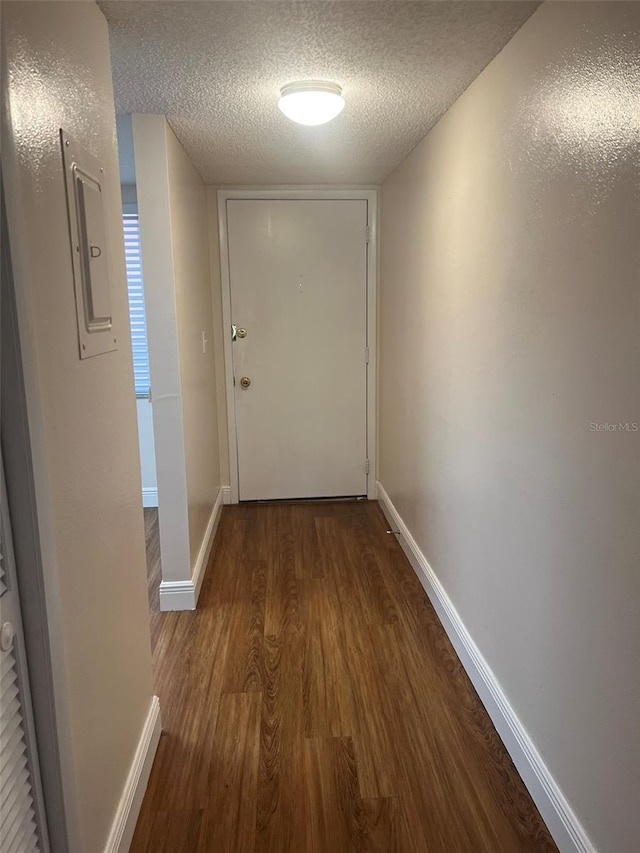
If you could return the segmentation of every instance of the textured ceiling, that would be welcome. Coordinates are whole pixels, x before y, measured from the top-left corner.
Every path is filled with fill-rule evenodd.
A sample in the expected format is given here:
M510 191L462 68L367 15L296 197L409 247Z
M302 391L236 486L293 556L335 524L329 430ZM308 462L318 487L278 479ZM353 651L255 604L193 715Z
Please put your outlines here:
M205 181L212 184L335 183L379 183L401 161L534 11L539 2L406 2L399 0L345 0L341 2L277 2L249 0L242 2L164 2L119 0L99 3L110 24L117 112L164 113ZM284 117L276 107L280 86L294 80L317 78L342 84L347 107L332 123L317 127L299 127Z

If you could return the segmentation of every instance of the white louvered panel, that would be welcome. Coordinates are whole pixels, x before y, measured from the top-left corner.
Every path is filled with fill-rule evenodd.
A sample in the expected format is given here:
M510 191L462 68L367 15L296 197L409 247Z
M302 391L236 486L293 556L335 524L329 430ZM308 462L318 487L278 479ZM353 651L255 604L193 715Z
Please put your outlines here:
M2 808L0 824L0 835L9 842L17 834L27 818L33 818L28 772L16 775L8 797L2 804Z
M0 708L0 729L8 728L8 724L9 720L16 712L20 712L20 703L18 687L15 681L10 686L8 690L2 694L2 704Z
M18 683L16 662L14 650L0 652L0 822L0 852L5 853L37 853L40 849L38 844L34 808L21 701Z
M35 820L35 816L32 806L26 811L16 810L17 819L9 831L6 837L6 841L3 839L2 843L6 843L6 847L2 848L3 853L35 853L39 850L37 841Z
M14 771L10 779L7 775L3 785L0 789L0 803L4 803L8 800L15 776L16 777L24 772L28 775L28 759L22 747L22 741L17 731L15 741L15 745L12 750L12 754L8 756L7 763L11 762L14 767Z
M18 763L12 776L10 785L7 785L2 800L2 808L0 811L0 827L4 827L8 826L9 810L19 799L29 793L28 787L29 775L26 758L23 754L18 757Z
M0 548L0 596L7 590L6 581L5 569L4 564L4 555Z
M12 685L17 682L18 678L16 669L13 667L5 666L3 661L0 667L0 696L5 695Z
M5 772L9 774L10 758L17 745L22 739L22 722L19 715L7 717L6 725L0 726L0 773ZM8 776L3 775L1 781L3 785Z

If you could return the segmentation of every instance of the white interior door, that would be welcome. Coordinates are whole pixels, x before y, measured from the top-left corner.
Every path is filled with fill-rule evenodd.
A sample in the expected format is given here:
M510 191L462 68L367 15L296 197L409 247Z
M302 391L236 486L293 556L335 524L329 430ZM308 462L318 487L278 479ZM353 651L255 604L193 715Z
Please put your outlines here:
M367 495L367 201L361 200L227 200L227 212L232 322L240 332L232 345L240 500Z
M24 640L4 484L4 476L0 465L0 715L0 852L5 853L46 853L48 846L31 708Z

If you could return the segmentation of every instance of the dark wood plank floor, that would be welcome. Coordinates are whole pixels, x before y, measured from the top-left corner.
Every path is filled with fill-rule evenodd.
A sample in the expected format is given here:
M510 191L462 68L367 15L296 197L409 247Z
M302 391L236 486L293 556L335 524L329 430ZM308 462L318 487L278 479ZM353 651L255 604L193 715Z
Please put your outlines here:
M144 508L144 515L147 571L149 606L152 622L152 632L155 638L160 628L162 620L159 609L159 587L161 580L161 560L158 521L158 508Z
M150 587L156 689L160 697L164 729L131 850L135 853L217 853L221 851L280 853L348 853L358 851L441 853L518 853L557 850L468 679L420 585L374 502L225 507L196 612L157 613L157 567ZM158 551L150 521L150 565L157 566Z

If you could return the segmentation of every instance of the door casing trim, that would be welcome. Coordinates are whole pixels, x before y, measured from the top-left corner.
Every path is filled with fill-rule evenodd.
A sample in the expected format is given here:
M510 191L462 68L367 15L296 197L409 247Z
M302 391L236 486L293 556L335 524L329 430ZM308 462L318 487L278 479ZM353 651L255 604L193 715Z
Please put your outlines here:
M367 454L369 462L369 470L367 476L367 497L375 500L376 492L377 445L376 441L377 399L377 327L378 249L378 191L375 187L337 188L291 187L276 187L248 188L227 188L218 190L217 195L224 354L230 484L230 503L235 504L239 503L239 482L237 448L236 417L234 399L232 345L230 330L232 324L227 213L227 200L365 200L367 204L369 239L367 246L367 343L369 351L369 361L367 367Z

